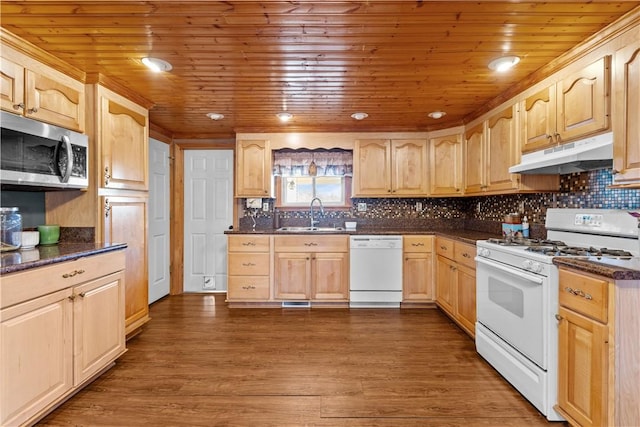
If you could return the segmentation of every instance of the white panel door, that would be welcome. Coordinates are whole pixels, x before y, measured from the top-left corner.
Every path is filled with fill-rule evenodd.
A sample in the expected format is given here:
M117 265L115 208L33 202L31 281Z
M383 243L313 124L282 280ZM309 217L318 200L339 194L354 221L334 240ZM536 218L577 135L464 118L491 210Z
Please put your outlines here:
M184 163L184 228L184 292L223 292L227 290L227 239L224 233L233 223L233 150L185 150Z
M149 304L169 294L170 289L170 180L169 145L154 139L149 139L149 236L148 240L149 292Z

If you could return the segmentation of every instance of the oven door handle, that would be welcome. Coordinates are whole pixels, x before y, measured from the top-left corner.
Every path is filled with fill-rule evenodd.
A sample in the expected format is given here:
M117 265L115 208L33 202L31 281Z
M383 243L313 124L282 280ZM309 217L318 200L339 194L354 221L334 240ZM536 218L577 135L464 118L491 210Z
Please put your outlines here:
M480 257L476 257L475 259L478 264L483 264L492 268L499 270L503 272L526 280L534 283L538 285L543 285L544 279L538 276L533 275L525 272L519 269L515 269L507 267L503 265Z

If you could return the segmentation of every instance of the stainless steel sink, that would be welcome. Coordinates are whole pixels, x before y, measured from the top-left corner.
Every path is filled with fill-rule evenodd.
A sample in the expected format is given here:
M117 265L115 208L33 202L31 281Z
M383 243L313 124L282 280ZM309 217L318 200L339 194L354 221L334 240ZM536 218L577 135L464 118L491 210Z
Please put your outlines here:
M325 233L345 231L343 227L307 227L301 226L303 227L282 227L275 230L281 232L289 232L293 233L298 232L327 232Z

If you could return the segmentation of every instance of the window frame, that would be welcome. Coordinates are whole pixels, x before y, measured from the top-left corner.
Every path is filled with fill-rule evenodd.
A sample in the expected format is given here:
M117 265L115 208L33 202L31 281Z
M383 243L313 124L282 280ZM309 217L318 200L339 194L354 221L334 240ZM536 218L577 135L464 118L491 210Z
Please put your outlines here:
M281 210L297 211L307 209L309 205L303 204L298 205L284 204L283 201L283 178L287 177L275 176L274 179L275 197L274 206ZM337 205L333 204L324 206L324 210L341 210L350 209L353 205L351 200L352 192L352 176L343 176L344 190L344 205Z

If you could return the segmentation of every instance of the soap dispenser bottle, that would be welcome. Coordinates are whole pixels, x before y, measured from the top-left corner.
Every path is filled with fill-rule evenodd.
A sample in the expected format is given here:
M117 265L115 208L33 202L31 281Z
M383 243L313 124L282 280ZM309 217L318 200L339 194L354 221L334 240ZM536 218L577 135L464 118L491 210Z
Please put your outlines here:
M529 228L529 224L527 216L525 215L522 220L522 234L523 238L529 238L530 232Z

